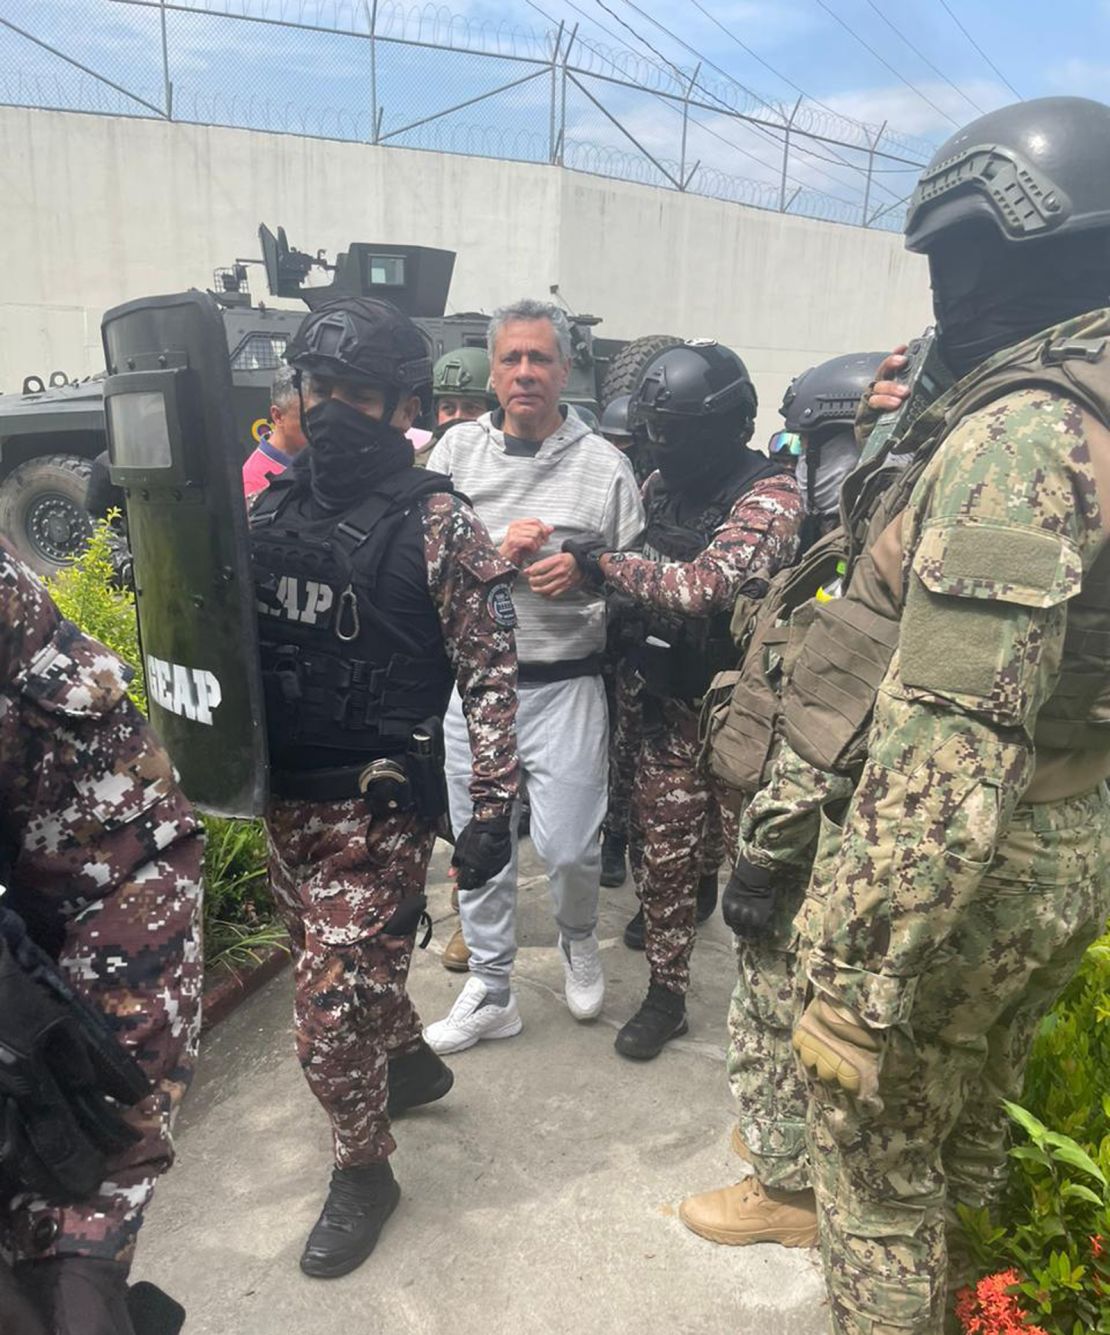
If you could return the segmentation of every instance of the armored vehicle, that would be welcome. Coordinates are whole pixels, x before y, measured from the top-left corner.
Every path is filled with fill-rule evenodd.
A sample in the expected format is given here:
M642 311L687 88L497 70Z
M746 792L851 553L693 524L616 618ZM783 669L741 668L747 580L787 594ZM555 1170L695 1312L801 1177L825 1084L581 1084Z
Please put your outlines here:
M264 225L259 228L262 256L218 270L210 292L220 306L232 375L234 416L245 459L267 428L271 377L283 362L285 345L302 320L304 311L252 303L247 265L262 266L270 296L302 300L310 309L339 294L385 297L413 317L429 338L433 359L460 346L484 346L489 315L479 313L445 314L455 252L427 247L354 242L330 264L319 251L314 256L291 246L282 227L275 234ZM48 575L81 551L91 526L83 501L93 459L106 448L102 375L75 382L57 370L47 380L28 375L19 394L0 394L0 530L30 567ZM680 340L669 336L652 336L628 342L594 337L599 317L572 314L573 362L565 400L599 412L612 397L630 391L642 367L659 350Z

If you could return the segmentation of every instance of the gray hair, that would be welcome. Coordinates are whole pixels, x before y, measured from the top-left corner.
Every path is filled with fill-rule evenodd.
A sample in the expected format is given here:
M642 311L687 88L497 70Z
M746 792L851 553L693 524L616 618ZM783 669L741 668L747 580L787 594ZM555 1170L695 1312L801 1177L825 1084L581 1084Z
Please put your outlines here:
M299 399L296 384L296 370L291 366L283 366L277 371L271 384L270 397L270 403L284 409L293 405Z
M523 298L510 305L496 309L491 317L487 333L487 348L492 362L496 338L507 323L518 321L530 321L547 320L552 326L555 333L559 355L563 361L569 361L572 354L572 342L570 326L565 311L556 304L528 298Z

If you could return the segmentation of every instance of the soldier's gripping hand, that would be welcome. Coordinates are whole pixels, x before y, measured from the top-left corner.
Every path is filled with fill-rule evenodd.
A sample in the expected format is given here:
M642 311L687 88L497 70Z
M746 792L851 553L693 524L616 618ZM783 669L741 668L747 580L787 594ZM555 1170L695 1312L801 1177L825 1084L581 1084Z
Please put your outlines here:
M879 1072L882 1056L881 1034L869 1028L855 1011L820 994L806 1007L793 1033L793 1045L803 1065L824 1083L835 1086L865 1102L877 1100Z
M895 378L907 366L907 345L899 345L881 363L876 374L876 378L869 391L867 403L871 410L881 413L898 409L909 393L909 387Z
M510 814L482 820L474 817L463 828L455 841L452 864L457 870L457 885L460 890L473 890L483 885L508 865L512 852Z
M595 533L585 533L580 536L567 538L562 545L562 552L572 556L587 584L599 589L606 579L599 560L611 548L602 535Z
M754 865L741 855L733 870L722 898L722 917L736 936L749 940L758 939L766 934L770 926L776 902L776 894L770 870Z

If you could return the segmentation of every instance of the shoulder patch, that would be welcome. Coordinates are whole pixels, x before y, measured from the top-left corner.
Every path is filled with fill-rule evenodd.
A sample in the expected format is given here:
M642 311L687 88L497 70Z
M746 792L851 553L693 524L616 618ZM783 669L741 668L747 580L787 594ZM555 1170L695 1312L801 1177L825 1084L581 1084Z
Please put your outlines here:
M489 590L486 601L487 608L494 623L498 626L505 629L515 628L518 623L510 587L507 583L498 583Z

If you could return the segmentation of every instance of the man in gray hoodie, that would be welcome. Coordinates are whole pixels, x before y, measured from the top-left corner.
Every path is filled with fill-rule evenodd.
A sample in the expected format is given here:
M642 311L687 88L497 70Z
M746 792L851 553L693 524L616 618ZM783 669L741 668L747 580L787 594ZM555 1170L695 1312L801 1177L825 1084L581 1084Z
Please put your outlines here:
M599 834L607 803L607 710L601 672L606 630L604 598L585 587L574 559L560 550L565 538L601 533L615 551L633 544L645 522L638 487L628 459L558 404L569 374L571 343L566 315L553 304L524 300L496 312L490 323L491 384L501 407L477 420L452 427L436 445L428 466L449 475L468 497L503 554L523 569L514 590L519 663L518 749L532 809L531 837L547 872L564 967L567 1005L575 1019L593 1019L601 1010L604 986L596 935L600 859ZM504 871L480 887L459 886L460 918L470 957L470 976L447 1017L427 1028L426 1039L438 1053L459 1052L485 1038L506 1038L519 1032L522 1024L510 983L516 948L515 921L517 864L514 832L514 856ZM456 695L445 719L447 770L453 824L466 821L471 758L466 724Z

